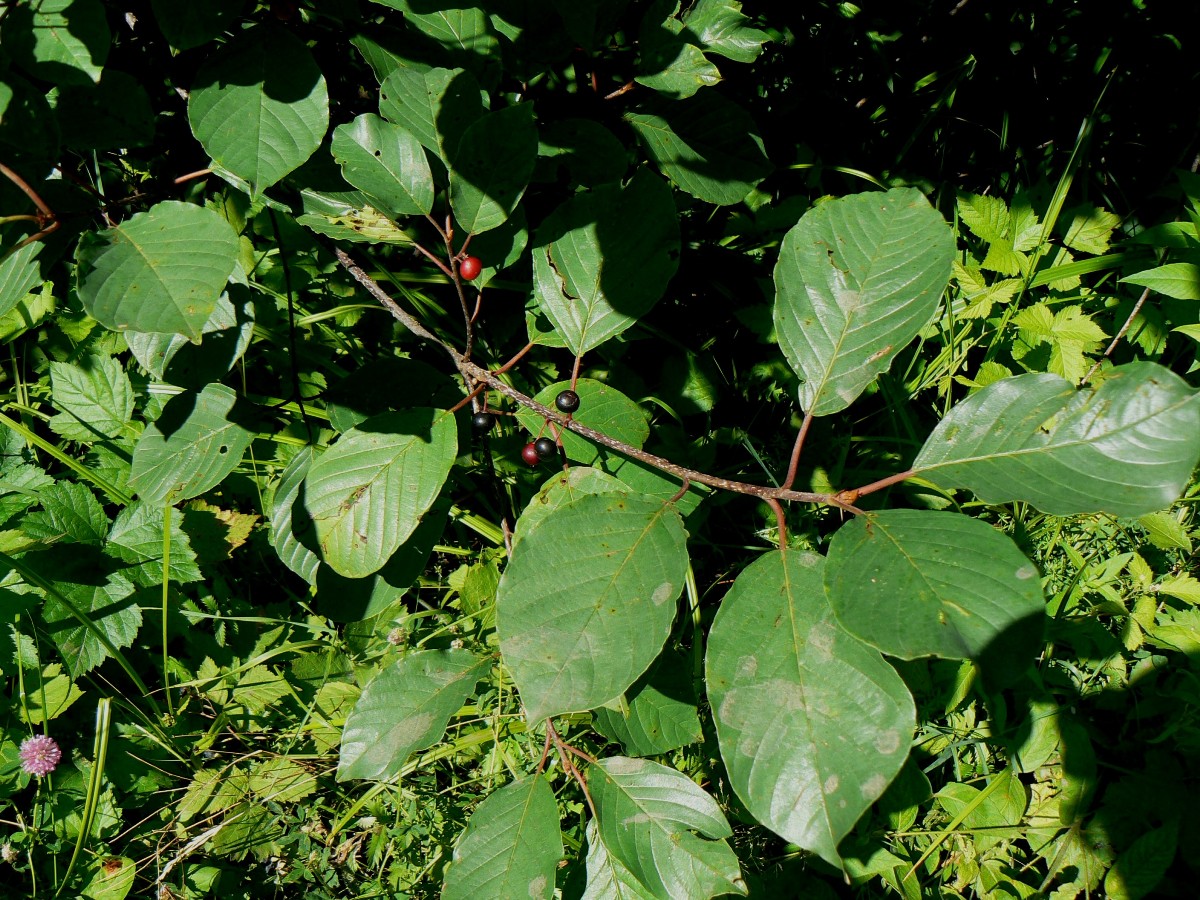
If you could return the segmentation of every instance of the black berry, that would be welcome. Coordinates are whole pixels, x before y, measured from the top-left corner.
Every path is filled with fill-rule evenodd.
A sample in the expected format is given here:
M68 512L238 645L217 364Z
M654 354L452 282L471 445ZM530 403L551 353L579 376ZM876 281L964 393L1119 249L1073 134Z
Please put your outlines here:
M557 446L554 440L544 437L537 439L533 444L536 456L541 460L547 460L553 457L557 454Z
M537 466L541 460L535 446L535 442L530 442L523 447L522 452L522 458L525 463L532 467Z
M577 393L572 390L564 390L558 394L555 400L555 405L561 412L570 414L575 412L580 407L580 399Z
M495 423L495 418L491 413L485 412L478 412L473 415L472 420L472 426L474 430L480 433L485 433L491 430Z

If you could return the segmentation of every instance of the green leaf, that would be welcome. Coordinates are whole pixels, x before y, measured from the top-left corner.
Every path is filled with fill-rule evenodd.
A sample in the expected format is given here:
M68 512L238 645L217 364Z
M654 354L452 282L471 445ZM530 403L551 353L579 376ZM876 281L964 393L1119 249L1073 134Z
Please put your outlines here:
M176 0L150 0L157 24L171 47L177 50L187 50L209 42L233 25L233 21L244 5L244 0L207 0L201 3L180 3Z
M1098 349L1106 334L1079 306L1064 307L1052 312L1044 302L1020 310L1011 320L1018 330L1018 336L1011 349L1013 358L1032 368L1043 368L1074 383L1082 381L1090 367L1090 361L1084 355Z
M1187 300L1200 300L1200 264L1185 262L1177 262L1164 265L1122 278L1121 282L1146 287L1170 297Z
M88 900L125 900L133 886L137 872L137 865L133 859L126 857L116 857L108 856L96 860L95 870L90 880L83 890L82 897Z
M55 113L65 143L78 150L88 149L117 150L150 145L154 140L155 114L145 87L131 75L107 68L97 86L90 82L64 86L60 91Z
M518 519L512 542L513 549L552 512L562 506L587 495L602 493L626 492L629 488L618 479L598 469L580 464L551 476L538 492L528 503Z
M41 282L41 264L36 258L44 245L40 242L34 242L7 256L0 264L0 316L5 315L19 303L32 288Z
M641 448L649 435L649 426L644 413L632 400L614 388L593 379L582 378L577 381L575 389L580 398L580 407L573 417L576 421L632 446ZM560 433L567 459L586 465L593 465L601 456L601 447L588 439L563 429ZM555 383L540 391L533 399L553 409L555 399L560 392L571 387L569 381ZM536 414L522 408L517 414L518 421L525 429L536 434L543 426L543 420Z
M1180 495L1200 456L1200 402L1192 389L1173 372L1150 362L1135 362L1113 368L1102 383L1077 390L1057 375L1025 374L992 383L955 406L932 433L912 465L914 473L944 488L966 487L990 505L1024 499L1053 516L1100 511L1133 517L1166 508Z
M297 508L297 501L300 497L304 482L318 453L316 447L306 446L294 455L282 474L274 491L270 517L270 541L284 565L311 585L315 585L320 559L317 553L304 545L299 536L312 525L302 507ZM297 512L302 513L298 521Z
M990 784L986 797L980 798L983 790L960 782L948 784L935 795L936 800L952 818L957 818L973 803L978 804L962 819L961 827L974 832L973 840L980 854L1004 840L1023 837L1026 830L1023 821L1028 803L1028 794L1025 786L1010 768L994 776L1000 784Z
M79 584L55 581L54 587L76 610L84 615L118 649L131 646L142 623L142 609L132 597L135 586L119 573L113 573L97 584ZM49 592L42 610L49 633L73 678L77 678L100 665L111 653L94 630L80 623L68 605Z
M216 163L248 182L254 197L305 162L319 147L328 126L329 102L326 81L306 46L287 29L261 24L241 32L217 52L200 69L187 106L192 132Z
M472 70L484 82L494 86L499 74L496 61L500 54L499 40L485 9L478 6L461 6L454 8L439 8L435 5L409 0L383 0L384 4L403 10L406 23L440 45L441 55Z
M643 18L639 34L640 57L636 81L661 93L681 99L693 96L701 88L719 83L722 77L716 66L705 58L702 48L691 42L695 40L690 33L684 33L684 24L676 18L680 4L675 0L660 0L651 6Z
M524 103L484 115L466 129L453 152L449 156L449 202L460 227L472 234L489 231L502 225L514 211L530 180L536 159L538 142L532 104Z
M457 454L457 431L452 414L429 408L413 408L375 416L343 434L313 465L305 481L304 507L312 520L321 558L338 574L351 578L362 578L379 570L410 535L438 496Z
M1104 882L1106 896L1112 900L1139 900L1150 895L1163 879L1176 856L1179 827L1178 821L1174 820L1165 825L1142 834L1125 850L1117 857Z
M756 125L742 107L711 91L704 91L686 100L647 104L647 112L629 114L626 118L663 172L677 187L698 198L717 205L728 205L740 202L772 169L758 138Z
M7 10L3 27L3 46L17 64L34 78L60 85L98 82L112 42L104 7L98 0L40 0L36 3L16 5Z
M534 294L540 308L573 352L580 355L627 329L658 302L678 267L679 225L669 186L643 167L623 189L613 183L573 197L553 212L536 232L534 244Z
M821 583L826 561L810 552L768 552L740 574L721 604L709 636L706 659L707 687L721 749L732 787L753 816L778 834L841 868L838 844L903 767L916 722L913 700L896 671L874 650L847 632L834 618Z
M1168 511L1161 511L1138 516L1138 523L1147 531L1149 540L1154 546L1164 550L1179 549L1190 551L1192 546L1191 539L1185 526L1181 524L1177 518Z
M953 235L942 218L917 189L901 188L883 193L865 193L823 203L806 214L785 236L774 272L776 291L774 318L782 351L801 380L800 404L811 415L828 415L848 407L933 317L949 279L954 251Z
M687 568L686 535L677 512L670 506L631 494L605 493L584 496L553 511L525 536L502 576L497 599L497 629L504 659L519 689L531 724L564 712L590 709L616 699L648 668L668 637ZM569 560L570 578L563 578L564 566Z
M105 546L105 554L125 564L120 573L139 587L159 587L164 580L163 551L164 510L161 505L138 502L122 510L111 525ZM182 528L180 516L173 514L171 524L169 574L170 580L175 583L191 583L203 580L189 538Z
M452 863L446 872L441 893L442 900L509 900L517 897L547 900L555 895L556 870L563 853L558 807L549 785L543 776L535 774L525 777L490 794L471 815L467 827L455 846Z
M450 153L457 149L463 133L486 113L485 99L478 82L472 74L462 69L435 68L423 71L415 68L403 67L391 71L380 87L379 113L385 118L403 127L427 149L446 163Z
M393 216L428 214L432 208L434 191L433 178L422 146L408 130L371 114L365 114L333 130L332 152L347 181L365 193L375 207Z
M627 715L607 708L597 709L593 714L593 722L597 730L610 739L621 743L628 755L652 757L703 740L693 688L690 661L677 652L666 650L626 693Z
M49 366L52 386L52 401L61 412L50 419L49 426L58 434L67 439L88 442L130 434L129 426L134 407L133 388L119 361L106 356L89 356L79 365L63 362L51 362Z
M1009 210L1004 201L996 197L967 194L959 197L957 207L960 219L975 235L989 244L1003 240L1008 236L1009 222Z
M650 893L627 868L609 854L599 836L594 819L590 820L586 827L587 847L586 868L587 878L585 888L579 900L655 900L655 895Z
M387 780L393 778L411 753L428 748L440 740L451 717L460 709L484 670L484 662L466 650L423 650L412 652L381 672L366 686L346 719L341 743L337 780L364 779Z
M629 152L613 133L602 125L589 119L571 118L554 122L540 129L538 154L540 160L560 162L566 167L572 179L587 187L595 187L602 184L621 180L628 167Z
M216 383L207 385L201 392L188 391L174 397L167 403L158 419L146 428L134 450L130 485L145 502L160 502L171 496L178 500L195 497L218 485L238 465L254 434L241 424L233 411L239 398L231 388Z
M843 627L859 638L889 655L909 659L929 655L951 658L1003 657L1022 667L1041 633L1041 619L1044 603L1038 571L1008 536L982 521L956 513L897 509L864 515L845 524L832 538L824 579L829 602Z
M46 666L42 671L35 690L27 681L24 701L18 707L21 720L31 725L41 725L60 716L84 694L75 684L73 679L61 673L61 666L57 663Z
M87 232L80 240L77 251L78 292L88 313L107 327L118 330L177 333L198 341L236 264L239 241L226 219L210 209L175 201L164 201L112 228L96 233Z
M109 522L102 506L88 487L83 484L64 481L59 481L38 490L38 496L44 512L29 514L22 522L22 530L29 536L47 542L62 540L72 543L101 545L109 529Z
M682 773L651 761L614 756L590 767L588 781L597 816L597 831L609 855L626 867L653 896L686 898L700 900L728 893L747 894L736 856L725 840L733 834L716 801Z
M125 333L126 343L142 367L159 379L176 385L198 389L225 376L248 349L254 332L255 310L251 291L243 285L230 284L226 292L222 293L212 313L201 328L202 338L197 344L178 334L129 331Z
M298 761L285 756L279 756L268 759L251 772L248 779L249 789L260 797L263 802L293 803L313 794L318 788L317 778Z
M762 53L762 44L770 39L767 33L747 25L751 20L741 12L742 4L739 0L699 0L684 17L684 22L692 37L701 44L706 52L712 52L741 63L751 63Z
M1080 252L1100 256L1108 251L1113 229L1120 224L1120 217L1101 208L1086 205L1075 210L1063 241L1065 245Z

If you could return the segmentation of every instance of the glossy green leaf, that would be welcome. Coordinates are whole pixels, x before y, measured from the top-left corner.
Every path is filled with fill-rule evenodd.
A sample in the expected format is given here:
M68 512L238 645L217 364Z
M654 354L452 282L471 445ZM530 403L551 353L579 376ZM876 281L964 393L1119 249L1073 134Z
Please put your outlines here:
M712 91L704 91L689 99L648 104L646 112L632 113L626 117L645 146L650 156L677 187L702 200L719 205L739 203L773 169L757 137L758 129L743 108Z
M35 3L14 5L6 11L2 32L4 48L18 65L34 78L60 85L98 82L111 45L111 38L104 7L99 0L39 0Z
M78 292L88 313L107 327L118 330L176 333L198 341L235 267L239 245L237 236L224 218L210 209L175 201L164 201L112 228L96 233L84 233L77 250Z
M170 496L177 500L195 497L216 486L237 466L253 438L253 433L240 423L234 412L238 397L230 387L215 383L207 385L201 392L188 391L173 398L167 403L158 419L147 427L134 450L130 485L144 501L159 502Z
M472 813L466 829L455 846L452 862L446 873L441 894L442 900L509 900L514 897L547 900L555 895L556 870L563 853L558 807L552 790L543 776L535 774L523 778L491 793Z
M387 780L393 778L411 753L430 747L441 739L449 720L461 707L483 673L484 662L466 650L423 650L411 652L377 675L364 689L346 720L342 737L337 780L362 779Z
M402 66L392 71L383 82L380 89L379 110L384 118L403 127L427 149L446 163L458 146L463 132L486 113L486 98L474 76L463 69L436 68L424 70Z
M519 689L531 723L565 712L590 709L617 698L648 668L668 637L686 572L686 533L674 508L636 495L605 493L584 496L553 511L523 541L503 574L497 598L497 629L504 659ZM568 564L571 577L562 577Z
M588 769L588 781L597 816L597 832L609 855L622 864L654 896L700 900L728 893L745 895L747 891L736 856L725 840L733 834L715 799L677 770L645 760L613 756Z
M696 45L690 32L685 32L683 22L676 18L680 5L676 0L660 0L650 7L643 19L639 34L640 59L636 81L665 95L681 99L693 96L701 88L719 83L722 77L717 67L706 58L702 48Z
M1200 300L1200 264L1187 262L1170 263L1121 278L1122 282L1145 287L1174 298L1188 300Z
M829 601L843 628L887 654L907 659L930 655L954 659L1001 655L1022 668L1040 637L1044 602L1038 571L1007 535L981 520L950 512L896 509L861 516L843 525L831 540L824 578Z
M659 755L703 739L692 679L691 660L668 648L626 693L627 715L610 708L599 708L593 712L594 726L605 736L622 744L627 754L633 756L648 756Z
M582 465L578 465L552 475L528 503L518 519L512 542L514 548L552 512L562 506L589 494L626 492L628 488L624 483L598 469Z
M39 242L34 242L7 256L0 264L0 316L9 312L33 287L41 282L41 264L36 258L44 245Z
M774 272L776 291L774 318L781 350L801 380L799 403L808 413L820 416L840 411L854 401L933 317L949 279L954 252L954 237L941 216L916 189L904 188L881 193L866 193L825 202L807 213L785 236Z
M457 431L452 414L436 409L414 408L372 417L346 433L314 463L305 481L304 507L313 522L320 556L336 573L351 578L362 578L379 570L411 534L439 494L457 453Z
M955 406L932 433L913 463L914 473L944 488L967 488L989 504L1023 500L1054 516L1098 511L1133 517L1166 508L1180 495L1200 457L1200 398L1178 375L1152 362L1135 362L1112 368L1098 385L1094 383L1078 390L1057 375L1028 373L992 383Z
M430 53L435 58L440 55L454 65L466 66L488 86L494 87L500 73L496 62L500 49L497 33L493 26L486 5L432 4L418 0L384 0L385 4L404 10L405 22L439 47L440 53Z
M1154 890L1160 885L1175 860L1180 828L1178 819L1174 819L1163 826L1141 833L1131 845L1120 853L1103 881L1108 900L1136 900L1153 895Z
M679 247L678 219L669 186L643 167L624 188L612 183L572 197L547 218L534 236L534 294L540 308L572 351L580 355L627 329L659 301L676 270Z
M587 848L586 867L587 879L580 900L655 900L655 895L649 892L626 867L610 855L599 836L595 820L590 820L586 826Z
M649 435L649 427L645 414L632 400L616 389L596 380L583 378L577 381L575 389L580 398L580 406L573 418L580 423L637 448L641 448ZM561 433L562 445L569 460L591 466L600 458L600 446L587 439L564 429ZM553 384L538 392L534 399L553 410L556 395L570 387L569 380ZM522 408L517 415L519 423L532 434L543 430L543 420L536 414Z
M124 432L128 437L134 433L130 427L134 406L133 388L120 362L110 357L97 355L84 358L79 364L52 361L49 366L52 386L52 402L60 412L49 420L49 427L66 439L87 442L116 437Z
M311 529L312 523L303 507L297 505L307 476L319 451L310 445L300 449L285 468L274 491L270 517L270 541L284 565L311 585L315 585L321 558L301 540L300 535Z
M721 604L709 636L706 657L706 681L722 755L733 789L754 817L781 836L841 867L838 845L903 767L916 723L914 703L902 679L879 653L847 632L834 617L823 586L826 562L814 553L770 551L742 571Z
M200 3L181 3L176 0L150 0L157 24L171 46L178 50L190 49L211 41L232 25L234 20L245 4L245 0L206 0Z
M698 0L683 19L688 30L707 52L715 53L741 63L753 62L762 53L762 46L769 38L766 32L749 26L750 19L741 12L743 4L738 0Z
M514 211L530 180L537 154L537 131L534 122L532 104L524 103L484 115L465 130L455 150L448 154L450 174L449 201L459 226L470 234L486 232L503 224Z
M118 572L106 576L93 576L94 583L83 584L57 581L53 584L57 593L48 593L42 611L47 631L74 679L97 667L110 656L110 650L96 632L101 632L116 650L131 646L143 621L141 608L133 597L134 585ZM71 611L71 606L91 621L95 629L83 625Z
M188 114L193 133L215 162L247 181L255 196L301 165L318 149L329 123L329 99L325 79L306 46L288 30L273 26L259 25L242 32L214 54L200 70L188 101Z
M332 152L347 181L365 194L376 208L394 217L427 214L432 210L434 190L433 179L423 147L408 130L371 114L365 114L333 130Z

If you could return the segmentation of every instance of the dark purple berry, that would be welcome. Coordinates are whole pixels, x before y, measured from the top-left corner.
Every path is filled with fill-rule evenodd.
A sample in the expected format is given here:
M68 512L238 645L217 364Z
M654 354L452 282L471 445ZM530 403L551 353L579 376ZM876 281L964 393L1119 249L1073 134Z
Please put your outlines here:
M485 412L478 412L473 415L472 420L472 428L477 432L482 434L491 430L495 423L495 418L491 413Z
M539 459L544 460L552 459L557 453L557 446L554 440L544 437L537 439L534 444L535 452Z
M580 407L580 399L577 393L572 390L564 390L558 394L555 400L555 405L561 412L569 414L573 413Z

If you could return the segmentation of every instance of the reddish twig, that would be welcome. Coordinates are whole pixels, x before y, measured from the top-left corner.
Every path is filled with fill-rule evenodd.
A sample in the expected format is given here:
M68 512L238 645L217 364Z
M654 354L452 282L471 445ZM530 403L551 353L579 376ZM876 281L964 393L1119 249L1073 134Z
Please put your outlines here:
M787 546L787 531L784 510L778 500L769 497L766 501L775 513L779 537L778 542L781 551L785 550Z
M801 452L813 418L811 410L805 413L794 444L787 474L783 487L789 489L793 486L797 473Z
M188 181L206 177L212 174L211 168L205 168L181 175L173 180L173 184L182 184Z

